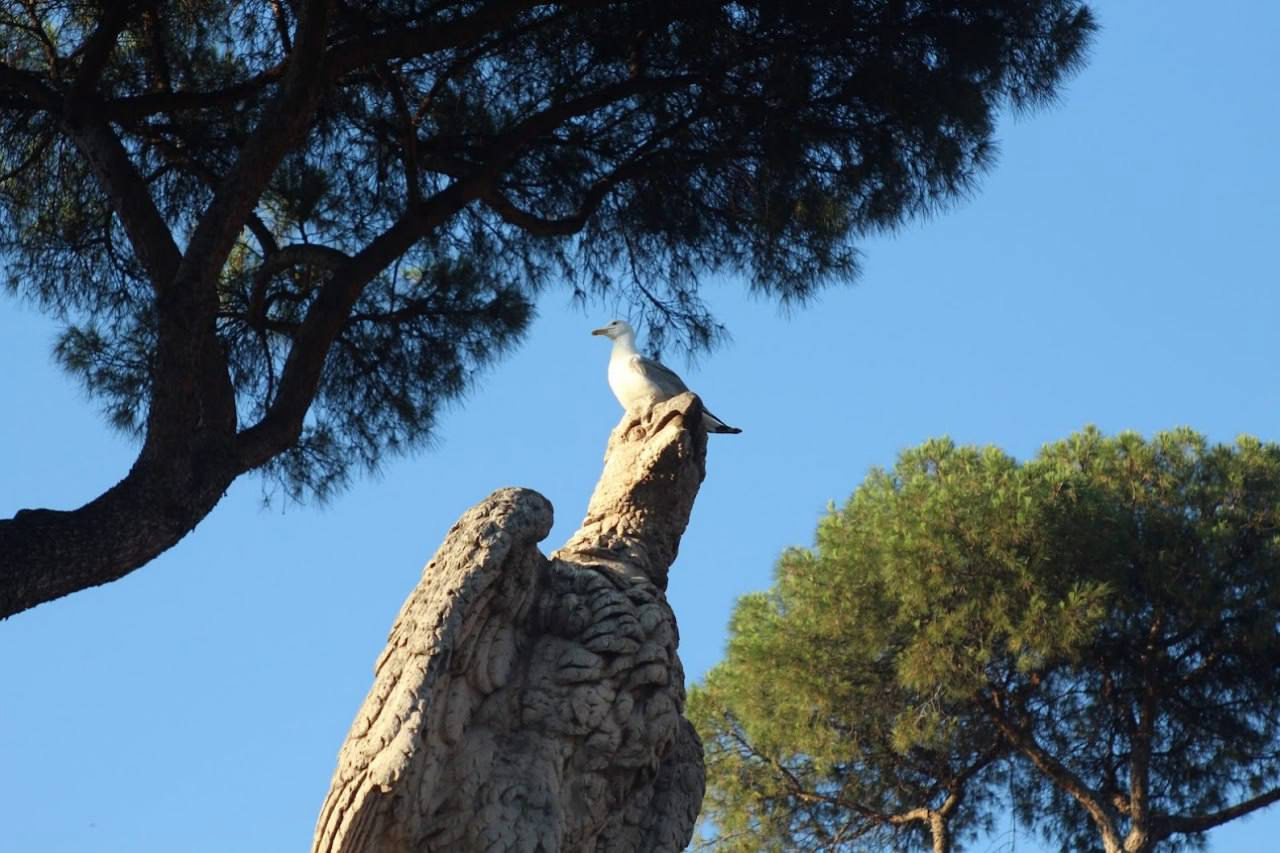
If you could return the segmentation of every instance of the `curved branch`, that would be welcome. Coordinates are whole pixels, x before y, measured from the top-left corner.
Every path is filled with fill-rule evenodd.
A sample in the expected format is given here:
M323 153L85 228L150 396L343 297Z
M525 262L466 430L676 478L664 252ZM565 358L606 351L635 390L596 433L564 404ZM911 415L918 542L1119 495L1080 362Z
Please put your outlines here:
M505 221L520 228L528 233L538 236L569 236L582 230L607 193L605 189L597 193L589 192L578 211L571 216L552 219L540 217L519 208L500 192L492 189L481 197L484 204L496 213ZM598 184L592 188L593 191L602 185Z
M72 103L82 101L94 90L105 66L115 47L117 39L133 15L154 4L154 0L136 7L131 2L120 2L107 5L105 13L94 30L75 53L81 55L81 65L68 93L68 101Z
M123 27L124 20L110 19L90 37L86 47L87 63L70 96L64 98L48 87L35 75L0 64L0 86L21 94L56 119L85 158L125 229L135 253L157 291L173 279L181 259L181 254L166 223L156 207L145 182L116 134L77 97L76 93L91 82L94 62L106 62L104 54L114 43L113 27Z
M244 81L224 88L205 91L186 90L153 92L139 95L120 97L105 101L92 107L96 114L106 120L123 124L133 124L152 115L180 113L233 105L259 93L269 85L280 81L285 75L287 62L267 69Z
M86 113L63 116L61 123L85 158L125 229L134 252L156 291L161 292L171 285L180 267L182 255L167 224L157 208L145 181L130 158L119 138L106 124L96 120Z
M180 275L187 280L211 283L223 265L243 224L254 208L280 161L308 128L327 84L322 73L324 58L323 49L335 0L310 0L301 13L294 50L288 59L281 91L241 149L240 156L225 176L191 235Z
M66 595L122 578L176 544L211 511L239 472L231 463L230 453L214 437L196 436L179 452L155 452L150 441L125 479L83 507L72 511L22 510L9 520L0 520L0 619Z
M522 12L538 7L564 5L543 0L492 0L471 15L448 21L431 21L419 27L403 27L341 42L331 48L327 65L330 79L335 79L353 70L390 61L424 55L469 44L511 22Z
M348 320L352 309L365 287L417 242L478 196L489 177L485 172L452 185L409 211L362 250L342 263L320 290L296 334L281 375L278 393L261 421L243 432L236 438L242 467L247 470L263 464L292 444L300 434L305 416L317 389L327 351Z
M1188 834L1204 832L1280 801L1280 787L1276 787L1234 805L1210 814L1190 816L1160 816L1153 819L1154 826L1153 839L1158 841L1173 834Z
M1042 747L1029 733L1009 720L1000 706L998 697L992 695L986 707L987 715L1014 748L1025 756L1031 763L1064 792L1076 800L1090 816L1102 837L1105 849L1109 852L1123 850L1123 844L1114 820L1107 808L1104 797Z
M137 257L157 291L163 289L175 276L182 256L167 225L157 209L145 182L118 137L103 120L88 108L88 98L113 50L117 38L137 9L127 4L115 4L82 46L82 66L66 97L62 98L46 88L33 76L0 67L0 81L14 86L30 96L56 117L85 158L125 229Z
M57 111L59 100L58 94L46 86L40 77L29 72L14 68L6 64L0 63L0 91L7 90L20 95L33 107L53 113Z

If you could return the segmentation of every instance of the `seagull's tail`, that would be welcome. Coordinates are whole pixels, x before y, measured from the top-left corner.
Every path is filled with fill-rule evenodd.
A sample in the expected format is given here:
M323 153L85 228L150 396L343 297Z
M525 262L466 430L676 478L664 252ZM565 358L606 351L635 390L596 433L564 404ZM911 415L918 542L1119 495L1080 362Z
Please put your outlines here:
M702 422L704 427L708 433L729 434L737 434L743 432L740 428L729 426L714 415L704 409Z

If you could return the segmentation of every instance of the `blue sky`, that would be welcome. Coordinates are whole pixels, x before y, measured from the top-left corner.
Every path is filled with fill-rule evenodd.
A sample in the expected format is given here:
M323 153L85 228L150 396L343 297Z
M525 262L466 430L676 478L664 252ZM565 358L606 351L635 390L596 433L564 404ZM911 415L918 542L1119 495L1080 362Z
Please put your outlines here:
M829 501L844 501L868 470L932 435L999 445L1020 458L1090 422L1109 432L1191 426L1222 442L1244 433L1280 440L1280 279L1275 258L1280 239L1280 5L1268 0L1145 3L1107 0L1095 6L1103 26L1089 64L1051 109L1001 122L999 162L971 198L927 221L866 241L862 280L786 317L730 280L712 283L709 295L735 339L694 366L668 360L741 435L711 437L707 477L672 574L670 597L680 622L684 666L694 679L719 659L735 597L769 585L774 559L789 545L807 545ZM0 849L41 853L305 850L342 740L371 679L372 665L398 608L454 519L495 488L517 484L538 489L556 505L557 523L544 550L557 548L581 519L618 409L605 384L607 345L587 332L610 318L604 306L577 311L565 292L551 291L527 342L442 419L437 445L360 482L326 507L263 507L261 483L242 478L208 519L173 550L122 581L45 605L0 624ZM81 391L50 364L53 325L11 297L0 300L0 517L24 507L77 507L123 476L134 457L131 441L107 429ZM1273 850L1280 809L1211 833L1214 852Z

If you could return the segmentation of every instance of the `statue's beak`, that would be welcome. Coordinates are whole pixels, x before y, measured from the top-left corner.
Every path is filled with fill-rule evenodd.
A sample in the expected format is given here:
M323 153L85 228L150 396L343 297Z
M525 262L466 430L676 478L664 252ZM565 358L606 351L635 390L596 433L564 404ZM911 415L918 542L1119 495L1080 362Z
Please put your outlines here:
M609 330L606 328L602 328L591 331L592 336L598 336L603 335L607 336Z

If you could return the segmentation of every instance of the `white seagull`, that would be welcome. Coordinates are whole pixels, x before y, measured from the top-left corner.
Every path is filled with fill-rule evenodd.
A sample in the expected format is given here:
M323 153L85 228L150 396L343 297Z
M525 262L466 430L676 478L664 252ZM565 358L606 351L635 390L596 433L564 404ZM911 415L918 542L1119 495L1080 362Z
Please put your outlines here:
M626 321L614 320L602 328L594 330L592 334L611 338L613 345L608 370L608 383L615 396L628 412L642 404L650 405L667 400L689 390L678 375L658 362L641 355L635 347L635 331ZM730 427L703 407L703 427L710 433L735 434L742 432L740 428Z

